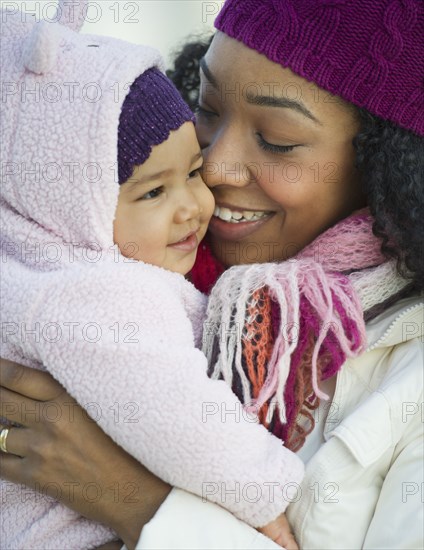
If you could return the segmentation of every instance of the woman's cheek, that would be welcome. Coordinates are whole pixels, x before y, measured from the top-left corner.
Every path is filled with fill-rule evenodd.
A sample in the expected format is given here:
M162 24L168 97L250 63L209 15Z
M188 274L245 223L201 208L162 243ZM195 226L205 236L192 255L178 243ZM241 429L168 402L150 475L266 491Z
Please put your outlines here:
M202 150L208 147L213 139L213 132L211 127L211 123L208 123L202 120L201 117L198 117L195 128L196 134L197 139Z
M302 194L302 188L303 186L301 181L285 179L281 173L278 175L276 170L275 173L271 175L270 179L264 178L258 181L258 183L263 192L273 201L279 205L283 210L297 205Z

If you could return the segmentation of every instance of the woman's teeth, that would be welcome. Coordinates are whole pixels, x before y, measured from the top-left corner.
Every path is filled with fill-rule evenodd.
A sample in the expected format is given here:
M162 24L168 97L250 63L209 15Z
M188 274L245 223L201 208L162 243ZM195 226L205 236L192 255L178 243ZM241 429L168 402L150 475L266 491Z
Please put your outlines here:
M239 211L233 211L228 208L216 206L214 211L214 215L224 221L231 223L237 223L249 221L256 221L265 217L270 213L266 211L250 211L246 210L241 212Z

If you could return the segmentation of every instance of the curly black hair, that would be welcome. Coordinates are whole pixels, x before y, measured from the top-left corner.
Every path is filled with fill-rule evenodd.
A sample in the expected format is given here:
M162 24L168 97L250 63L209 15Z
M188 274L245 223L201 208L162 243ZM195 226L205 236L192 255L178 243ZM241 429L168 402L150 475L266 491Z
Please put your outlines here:
M213 34L210 36L191 40L185 44L179 52L177 52L174 61L174 67L167 71L167 75L174 83L177 88L180 92L183 98L194 112L197 108L198 104L200 83L199 66L200 59L205 55L213 38Z
M356 164L360 174L370 210L374 218L373 233L382 239L381 248L386 257L396 259L399 273L411 281L411 289L424 291L424 139L417 135L390 122L371 114L366 109L357 109L361 127L353 142L356 153Z
M356 163L371 212L374 218L373 233L382 240L381 248L386 258L396 258L399 274L411 280L410 292L424 291L424 142L423 138L390 122L373 115L364 109L354 107L361 125L361 129L352 142L356 152ZM210 36L203 39L192 39L176 55L173 68L167 73L191 108L195 111L198 103L200 82L199 73L199 61L205 54L214 36Z

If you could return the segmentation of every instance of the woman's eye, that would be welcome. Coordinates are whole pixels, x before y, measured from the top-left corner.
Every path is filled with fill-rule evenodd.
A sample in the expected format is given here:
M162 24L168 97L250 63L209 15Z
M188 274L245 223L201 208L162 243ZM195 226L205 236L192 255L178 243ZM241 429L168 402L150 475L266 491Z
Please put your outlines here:
M195 112L196 116L201 117L208 119L209 119L219 116L215 112L206 109L199 104L198 104L195 110Z
M163 187L157 187L159 188L155 188L148 192L138 199L139 200L147 200L157 198L163 191Z
M264 150L268 152L277 153L285 153L293 150L294 148L300 146L298 145L292 145L288 146L284 145L280 145L272 144L266 141L260 133L257 133L258 140L260 147Z

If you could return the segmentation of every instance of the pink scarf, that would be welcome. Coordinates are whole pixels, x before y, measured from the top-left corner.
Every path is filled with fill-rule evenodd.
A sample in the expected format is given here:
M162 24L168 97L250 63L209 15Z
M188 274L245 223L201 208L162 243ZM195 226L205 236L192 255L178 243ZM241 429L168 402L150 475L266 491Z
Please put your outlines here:
M372 217L366 208L343 220L322 234L292 259L280 263L256 264L231 267L220 277L211 292L204 332L203 349L209 361L211 377L225 379L249 410L257 413L262 422L294 449L300 448L306 435L313 427L313 418L309 412L318 406L319 400L329 398L319 387L320 381L333 376L347 359L359 355L366 347L364 313L398 293L409 283L397 274L395 263L385 259L380 250L380 240L372 234ZM307 417L312 425L306 431L296 423L299 414Z

